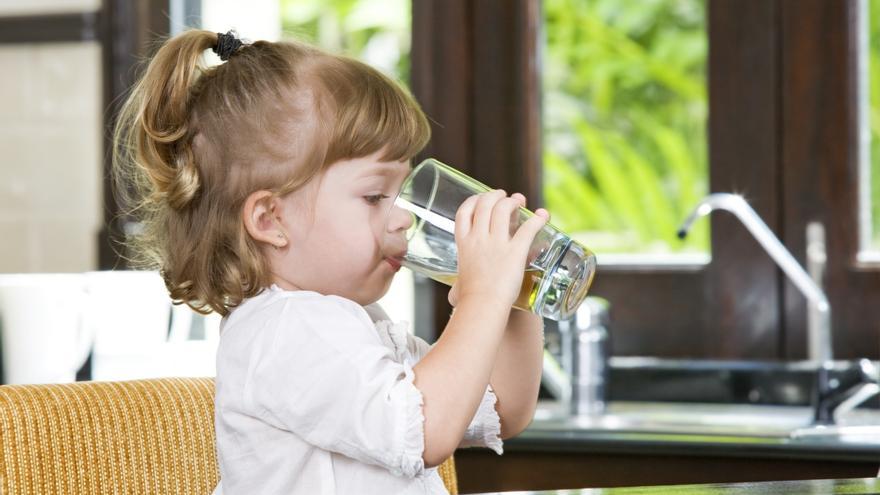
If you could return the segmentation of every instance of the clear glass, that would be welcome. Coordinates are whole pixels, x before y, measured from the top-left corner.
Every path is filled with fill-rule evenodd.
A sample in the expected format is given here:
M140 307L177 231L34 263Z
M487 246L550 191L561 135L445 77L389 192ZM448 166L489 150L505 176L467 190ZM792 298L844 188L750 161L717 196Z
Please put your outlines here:
M470 196L491 190L488 186L434 159L429 158L416 167L405 180L392 206L410 212L413 222L406 234L407 250L401 261L402 266L451 286L457 278L457 250L454 235L455 217L461 203ZM590 250L574 241L551 224L547 224L537 235L531 247L527 267L525 265L521 292L514 306L554 320L564 319L573 315L586 296L595 273L596 259ZM521 207L511 218L511 233L535 213Z
M545 205L560 228L604 255L623 254L615 258L647 263L672 254L707 254L709 250L708 222L701 222L683 242L675 236L678 225L708 190L707 141L707 37L705 0L659 0L648 2L621 2L617 0L546 0L542 3L545 39L542 46L543 130L543 176Z

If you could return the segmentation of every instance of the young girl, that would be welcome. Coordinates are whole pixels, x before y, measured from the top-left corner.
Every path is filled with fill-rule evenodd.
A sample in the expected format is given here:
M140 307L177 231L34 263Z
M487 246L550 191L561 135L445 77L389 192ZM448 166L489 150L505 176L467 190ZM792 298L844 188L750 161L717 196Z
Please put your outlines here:
M430 139L427 120L407 91L365 64L294 42L244 44L232 35L193 30L169 39L155 55L124 107L117 128L116 176L118 187L144 225L135 245L161 272L172 297L198 311L224 314L217 360L215 423L221 482L216 494L447 493L435 469L460 446L484 445L501 454L502 440L523 431L534 413L541 371L542 324L538 316L510 309L519 291L530 242L549 217L543 209L511 236L508 219L526 198L496 191L469 198L457 213L456 228L460 273L449 299L456 308L438 341L432 347L409 333L403 323L392 323L376 303L388 289L405 248L410 215L390 205L410 167L410 160ZM212 48L225 63L207 69L199 63L204 52Z

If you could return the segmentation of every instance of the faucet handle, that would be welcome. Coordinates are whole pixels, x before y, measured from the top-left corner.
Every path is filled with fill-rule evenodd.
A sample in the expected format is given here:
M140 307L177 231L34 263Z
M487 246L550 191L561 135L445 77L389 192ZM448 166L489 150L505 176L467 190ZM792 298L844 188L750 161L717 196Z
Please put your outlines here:
M863 381L867 382L880 383L880 371L875 363L869 359L865 358L861 358L858 362L859 367L863 377L864 377Z
M839 370L835 370L833 362L829 361L817 368L816 382L813 399L814 411L814 424L835 424L839 416L853 409L880 392L880 380L878 376L878 369L873 361L864 358L854 362L847 362L848 366Z

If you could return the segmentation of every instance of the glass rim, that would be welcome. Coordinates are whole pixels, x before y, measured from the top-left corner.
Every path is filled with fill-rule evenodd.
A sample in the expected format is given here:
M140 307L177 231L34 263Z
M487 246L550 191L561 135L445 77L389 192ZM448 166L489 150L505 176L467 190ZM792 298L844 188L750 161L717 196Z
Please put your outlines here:
M437 192L440 173L435 169L444 167L448 169L452 168L447 165L434 158L429 157L423 160L409 171L390 204L386 214L385 225L389 222L392 211L396 207L400 208L398 202L404 192L412 183L417 175L421 173L424 168L432 167L434 170L433 184L427 204L425 208L429 210L434 201ZM410 241L415 234L421 229L426 219L409 211L408 210L408 212L413 218L413 225L408 228L406 234L406 240Z

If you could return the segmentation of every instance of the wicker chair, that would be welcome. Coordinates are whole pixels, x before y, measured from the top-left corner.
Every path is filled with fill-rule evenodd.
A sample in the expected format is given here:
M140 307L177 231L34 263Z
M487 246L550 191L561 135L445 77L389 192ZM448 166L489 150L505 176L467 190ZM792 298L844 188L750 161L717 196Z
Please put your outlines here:
M219 478L215 449L213 408L214 384L211 378L165 378L122 382L82 382L67 384L0 386L0 493L11 495L56 493L127 494L210 494ZM454 461L450 458L440 468L440 474L450 493L457 493Z

